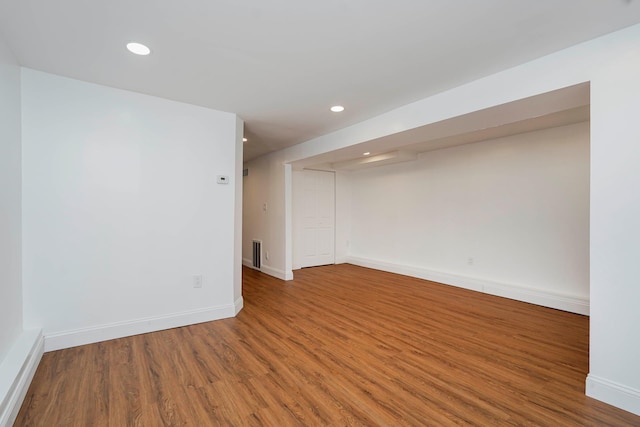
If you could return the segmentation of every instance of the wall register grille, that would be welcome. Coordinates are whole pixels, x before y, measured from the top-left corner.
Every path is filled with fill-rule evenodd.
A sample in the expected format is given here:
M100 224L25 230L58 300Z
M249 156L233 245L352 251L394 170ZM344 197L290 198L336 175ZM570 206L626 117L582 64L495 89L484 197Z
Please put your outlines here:
M253 240L252 243L252 264L253 268L259 269L261 268L262 250L262 242L259 240Z

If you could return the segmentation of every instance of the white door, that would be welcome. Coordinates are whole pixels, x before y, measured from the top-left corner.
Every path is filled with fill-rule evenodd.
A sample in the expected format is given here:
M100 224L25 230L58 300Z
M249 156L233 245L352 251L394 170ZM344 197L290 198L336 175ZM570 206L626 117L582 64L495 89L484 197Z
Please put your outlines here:
M298 174L295 186L297 190L294 195L294 214L297 226L294 248L296 261L294 266L299 268L331 264L335 264L335 174L331 172L310 170L305 170Z

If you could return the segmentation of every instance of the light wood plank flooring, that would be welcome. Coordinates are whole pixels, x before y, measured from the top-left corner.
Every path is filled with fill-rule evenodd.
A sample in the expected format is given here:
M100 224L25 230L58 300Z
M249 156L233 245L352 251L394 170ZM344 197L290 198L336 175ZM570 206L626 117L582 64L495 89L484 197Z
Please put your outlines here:
M286 283L249 269L244 270L245 309L235 318L88 345L44 354L15 426L346 426L441 426L460 425L499 426L640 426L640 418L584 396L584 384L588 369L588 321L586 317L351 265L337 265L295 271L296 280Z

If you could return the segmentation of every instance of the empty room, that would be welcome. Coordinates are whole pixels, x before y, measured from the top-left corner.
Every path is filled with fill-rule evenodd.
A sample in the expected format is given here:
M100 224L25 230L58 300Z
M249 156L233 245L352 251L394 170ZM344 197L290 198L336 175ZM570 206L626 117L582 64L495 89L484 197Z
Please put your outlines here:
M640 3L635 1L449 2L328 1L316 4L284 1L93 2L28 0L0 2L0 426L155 425L585 425L640 426L640 323L637 248L640 237L640 121Z

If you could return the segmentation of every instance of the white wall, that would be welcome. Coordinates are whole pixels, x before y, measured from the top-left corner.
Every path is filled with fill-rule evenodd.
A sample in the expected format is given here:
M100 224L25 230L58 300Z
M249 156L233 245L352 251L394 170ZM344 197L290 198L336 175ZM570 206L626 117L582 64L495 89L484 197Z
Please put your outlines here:
M16 339L22 331L21 247L21 171L20 84L20 69L11 53L0 37L0 361L2 361Z
M493 293L493 287L497 286L505 297L510 290L517 300L523 291L550 301L529 301L571 311L588 312L589 286L589 123L584 123L554 128L424 153L416 161L372 168L353 173L351 179L352 228L350 254L353 263L382 267L389 264L402 273L404 267L421 271L426 278L435 272L440 282L456 284L456 278L472 278L477 290ZM568 298L583 304L575 308L566 304Z
M242 289L243 285L242 280L243 276L242 267L242 247L243 217L242 213L243 205L243 178L242 174L243 168L243 146L244 122L237 116L236 121L235 162L235 176L231 178L234 186L234 246L233 250L234 254L234 263L233 267L234 275L234 293L233 297L235 305L235 313L239 312L243 305Z
M637 116L640 111L640 36L626 45L622 45L618 57L606 63L594 79L592 86L591 242L591 284L590 372L586 393L596 398L610 402L640 415L640 261L640 121Z
M23 112L23 268L25 324L44 328L47 350L235 315L241 305L237 293L240 263L234 260L236 208L237 146L241 143L240 126L235 115L23 69L22 78ZM204 283L201 289L193 289L193 275L203 275ZM229 175L231 183L227 185L216 184L216 175Z
M243 260L246 265L251 265L252 249L252 239L261 240L263 255L261 270L266 273L284 280L292 278L291 269L286 267L285 258L285 192L271 186L272 182L285 182L285 168L279 157L282 153L278 152L264 156L246 163L244 167L248 169L248 176L244 176L243 211Z
M590 267L591 332L590 373L586 391L589 395L640 414L640 381L637 363L640 357L640 321L636 303L640 300L640 288L637 284L638 262L630 259L635 252L628 251L632 240L624 241L624 236L636 237L640 230L635 202L628 202L630 215L611 215L610 208L601 205L611 202L616 206L636 195L640 168L627 168L624 173L614 173L619 162L635 161L640 124L634 99L640 99L640 89L633 76L637 75L640 41L640 24L584 43L421 100L333 133L297 145L251 163L265 162L263 169L284 169L286 164L374 139L547 92L590 81L592 95L591 172ZM269 182L260 184L272 193L287 193L292 182L285 180L285 174L276 171L267 177ZM273 237L270 245L279 247L283 253L290 253L290 240L284 232ZM284 258L281 263L272 265L276 269L285 269L288 261Z
M287 190L291 198L293 182L298 171L292 171L289 165L285 165L282 159L283 150L255 159L244 164L250 174L244 178L243 211L243 260L245 265L251 266L252 248L251 243L254 238L263 241L263 257L261 271L283 280L291 280L293 276L292 230L294 221L292 209L287 210ZM345 262L349 243L350 224L349 173L336 172L336 249L335 254L337 263ZM285 182L289 184L281 192L278 186ZM265 251L269 251L269 261L264 258ZM266 202L267 212L262 208ZM292 243L287 246L287 237ZM291 255L287 259L287 250Z
M11 425L16 417L43 352L43 344L40 330L23 330L22 261L22 234L21 147L21 82L20 67L0 36L0 426Z
M352 172L336 171L336 206L335 255L337 264L346 262L351 250L352 220L352 207L353 203L352 198L353 193L352 180Z

